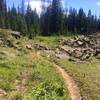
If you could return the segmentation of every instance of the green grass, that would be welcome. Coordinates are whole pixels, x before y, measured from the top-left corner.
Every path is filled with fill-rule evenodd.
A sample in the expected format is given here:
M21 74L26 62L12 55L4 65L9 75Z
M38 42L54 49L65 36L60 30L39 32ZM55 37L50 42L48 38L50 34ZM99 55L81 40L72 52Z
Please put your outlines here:
M16 78L19 71L23 69L23 67L30 66L31 64L31 62L27 62L27 58L26 60L25 57L22 55L16 55L16 52L12 52L12 50L11 48L11 50L7 48L1 50L1 51L5 50L9 55L2 55L1 53L0 58L1 56L0 63L0 88L1 88L7 91L10 91L13 87L12 83L13 83ZM10 56L11 54L12 53L13 53L14 56Z
M45 37L41 36L36 36L38 37L34 38L34 43L40 43L41 45L41 43L46 45L51 48L54 48L59 46L59 40L66 39L70 39L76 37L78 37L78 35L74 35L70 34L71 35L63 36L43 36Z
M1 47L0 52L5 51L8 53L6 54L8 55L0 53L0 88L6 91L8 96L11 96L12 99L10 100L32 100L29 98L33 98L33 100L70 100L70 98L65 86L64 83L63 79L60 76L56 71L54 67L50 65L43 60L39 59L33 59L32 61L27 58L26 54L22 53L24 52L19 52L18 54L15 52L17 51L12 48L11 49L6 48L2 48ZM24 95L20 94L22 93L17 93L13 95L12 93L12 89L14 89L14 81L17 79L19 79L19 73L25 69L30 69L31 67L30 77L27 81L27 93L26 91ZM13 54L15 56L9 56Z
M51 37L47 36L49 37L37 36L34 40L35 44L36 43L42 44L41 43L48 46L50 48L54 48L58 46L59 46L59 42L57 42L65 37L61 36L57 37L59 36L49 36Z
M39 36L37 37L33 40L37 43L40 43L41 45L41 43L53 48L58 46L59 42L58 44L58 41L64 38L61 36L60 37L56 36L52 37L54 36L49 37L45 37Z
M98 60L93 60L90 64L89 62L87 63L81 64L83 63L70 62L66 59L60 59L62 60L58 60L58 64L61 66L63 66L63 67L73 78L78 84L80 88L81 92L82 95L86 98L88 99L86 100L100 100L100 61Z
M35 72L38 72L38 78L42 80L39 82L40 83L35 86L37 87L33 87L29 94L24 97L24 100L31 100L32 97L34 100L70 100L70 98L67 91L66 90L65 85L64 87L64 82L56 71L55 68L44 61L42 60L38 60L34 61L34 62L37 67L35 68Z

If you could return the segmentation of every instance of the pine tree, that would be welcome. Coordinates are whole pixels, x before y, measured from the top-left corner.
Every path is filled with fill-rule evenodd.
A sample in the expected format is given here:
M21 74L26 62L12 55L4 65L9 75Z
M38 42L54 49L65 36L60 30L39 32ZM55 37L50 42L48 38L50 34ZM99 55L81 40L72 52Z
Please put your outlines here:
M17 22L17 11L14 5L14 3L12 9L11 7L10 16L10 23L11 29L15 30L16 32L18 27Z
M83 34L87 32L87 20L86 15L82 8L81 9L80 7L79 12L77 16L77 29L79 33Z
M48 6L46 12L41 14L40 21L41 21L40 25L41 23L41 27L42 35L49 36L50 34L50 20L51 10L51 6L52 5Z
M87 33L89 34L91 32L92 24L92 15L91 10L88 11L87 22Z
M72 9L71 7L69 11L68 22L68 30L71 32L76 33L77 29L76 31L76 26L77 16L77 12L75 8Z
M0 10L1 12L3 8L3 4L4 0L0 0Z
M21 14L24 15L25 13L25 6L24 2L25 4L24 0L22 0L21 10Z
M5 28L5 0L0 0L0 26L1 28Z
M51 13L50 24L50 32L53 33L57 33L61 32L62 26L62 18L63 14L62 13L62 9L61 0L53 0L52 3Z
M39 21L39 17L37 13L36 8L33 12L33 19L34 17L33 21L34 27L34 32L35 30L34 36L38 35L40 33L39 29L40 31L40 25L39 27L40 22Z
M100 14L98 19L97 26L97 30L100 31Z
M37 13L35 9L34 12L31 8L30 4L28 4L26 15L25 14L26 18L27 27L29 34L27 35L31 38L34 38L32 37L36 36L37 33L38 35L39 30L38 32L39 28L39 18Z
M7 29L11 29L11 24L10 19L11 15L10 17L11 13L10 8L8 8L8 10L6 18L6 27Z
M28 3L26 14L26 19L28 31L30 31L31 20L30 16L32 11L30 5Z
M65 9L64 14L64 26L63 24L64 30L63 31L64 33L62 34L67 35L68 31L68 9Z
M26 25L25 17L23 17L23 16L19 14L17 18L17 23L18 25L17 30L23 34L24 36L27 35L27 23Z

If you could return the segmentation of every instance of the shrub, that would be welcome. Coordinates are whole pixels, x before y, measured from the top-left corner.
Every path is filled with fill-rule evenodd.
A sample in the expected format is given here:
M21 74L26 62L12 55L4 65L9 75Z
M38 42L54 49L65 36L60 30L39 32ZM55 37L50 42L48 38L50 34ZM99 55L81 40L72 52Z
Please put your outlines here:
M25 96L24 99L25 100L33 100L31 99L36 100L59 100L59 99L64 97L66 92L66 90L65 90L63 85L60 84L47 81L44 82L40 84L40 85L35 88L34 88L32 92L27 95L29 96Z

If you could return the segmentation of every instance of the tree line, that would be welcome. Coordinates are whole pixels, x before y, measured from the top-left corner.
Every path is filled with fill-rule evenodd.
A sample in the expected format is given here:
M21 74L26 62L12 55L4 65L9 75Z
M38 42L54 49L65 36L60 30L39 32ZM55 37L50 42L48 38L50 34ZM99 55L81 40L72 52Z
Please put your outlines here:
M21 32L22 34L31 38L37 35L42 35L46 36L59 35L78 34L85 34L83 35L91 34L95 32L100 31L100 18L99 18L95 15L92 14L91 10L88 11L88 13L87 15L81 7L77 12L77 9L71 7L70 9L63 9L63 7L61 1L62 0L52 0L52 4L51 2L46 8L45 3L42 6L42 11L40 15L37 13L36 9L32 10L30 4L29 2L26 9L24 4L25 4L24 0L22 0L21 6L15 7L13 3L13 5L11 8L7 6L6 0L0 0L0 28L12 29L12 30Z

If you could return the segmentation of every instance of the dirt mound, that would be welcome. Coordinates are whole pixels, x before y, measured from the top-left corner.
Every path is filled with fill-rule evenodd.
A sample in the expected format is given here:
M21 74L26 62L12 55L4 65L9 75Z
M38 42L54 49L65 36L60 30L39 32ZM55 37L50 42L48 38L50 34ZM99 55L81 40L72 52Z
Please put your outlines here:
M100 58L100 33L97 33L92 35L86 36L81 36L76 38L63 40L59 41L61 46L58 46L60 47L56 49L59 49L59 52L57 52L62 54L62 52L63 52L69 56L71 56L77 58L81 60L86 60L92 57Z

